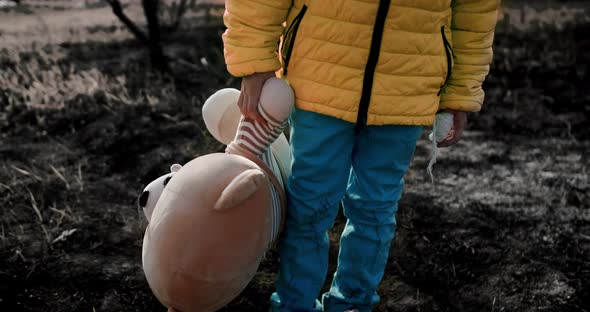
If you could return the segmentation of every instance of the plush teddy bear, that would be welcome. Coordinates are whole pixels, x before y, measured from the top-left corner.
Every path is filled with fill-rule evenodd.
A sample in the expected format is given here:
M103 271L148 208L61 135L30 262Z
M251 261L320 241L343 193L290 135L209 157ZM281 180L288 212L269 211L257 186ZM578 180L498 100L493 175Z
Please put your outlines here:
M150 219L157 202L161 195L165 187L174 175L182 166L178 164L173 164L170 168L170 173L161 176L147 185L138 199L138 205L143 211L148 223Z
M264 84L258 109L267 122L263 124L249 120L242 117L236 104L240 91L233 89L223 89L212 95L206 102L202 110L207 128L216 139L227 145L226 153L213 153L196 158L183 166L173 165L170 173L158 178L147 186L140 197L140 203L149 222L144 238L142 258L145 275L154 295L171 311L214 311L222 307L238 296L254 276L265 253L278 238L286 206L284 185L289 172L290 157L288 143L282 132L294 101L293 91L285 82L277 78L271 78Z

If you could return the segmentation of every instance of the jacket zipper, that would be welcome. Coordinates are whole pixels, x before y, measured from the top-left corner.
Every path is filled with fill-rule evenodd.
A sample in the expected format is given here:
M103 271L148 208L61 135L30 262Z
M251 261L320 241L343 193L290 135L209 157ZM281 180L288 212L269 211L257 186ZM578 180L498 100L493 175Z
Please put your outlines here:
M447 74L445 80L441 86L437 95L440 96L441 93L444 86L449 79L451 75L452 69L452 65L453 51L451 46L445 34L445 26L441 26L441 34L444 46L447 62Z
M358 134L363 127L366 126L367 121L367 117L371 95L374 80L374 76L379 56L383 35L384 27L390 4L390 0L380 0L372 36L370 49L363 79L363 84L358 113L357 120L355 127L355 134Z
M285 33L285 40L287 40L288 33L292 32L291 39L290 37L288 48L287 53L283 59L284 63L283 74L286 75L287 73L287 68L290 60L298 29L307 9L307 5L303 5L301 10L294 19L292 23Z

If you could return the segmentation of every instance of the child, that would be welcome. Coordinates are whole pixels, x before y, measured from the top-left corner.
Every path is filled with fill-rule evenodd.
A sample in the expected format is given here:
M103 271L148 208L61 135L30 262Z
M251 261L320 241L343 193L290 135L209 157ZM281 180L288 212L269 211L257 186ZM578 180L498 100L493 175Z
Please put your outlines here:
M242 92L238 105L245 118L264 122L258 111L258 99L263 82L277 72L290 83L296 95L296 107L291 116L292 174L287 183L289 197L285 228L279 245L280 269L275 292L271 297L272 311L370 311L379 300L377 289L383 275L396 226L395 214L403 186L403 177L411 162L416 143L423 126L432 125L436 112L447 111L454 115L453 130L438 146L448 146L458 141L466 122L466 113L480 110L484 97L482 84L489 70L499 0L226 0L225 22L227 29L223 36L225 58L229 73L242 78ZM341 200L347 222L341 237L338 266L329 291L317 300L327 274L329 241L327 233L336 216ZM283 38L278 52L279 38Z

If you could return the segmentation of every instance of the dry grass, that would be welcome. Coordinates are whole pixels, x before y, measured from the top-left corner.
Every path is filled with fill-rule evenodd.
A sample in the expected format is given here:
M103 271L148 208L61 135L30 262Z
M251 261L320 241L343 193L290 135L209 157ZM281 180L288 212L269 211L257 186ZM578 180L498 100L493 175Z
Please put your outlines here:
M529 2L524 5L514 1L503 1L504 5L500 15L500 23L506 23L509 28L521 31L527 31L544 27L554 27L558 29L562 29L568 25L575 24L586 23L590 23L590 15L587 14L588 4L581 2L576 2L567 4L557 5L552 1L539 1Z
M133 102L126 87L126 78L123 74L111 77L104 74L95 68L84 70L76 69L74 64L64 62L67 56L59 51L46 51L42 49L37 49L31 52L14 49L5 49L0 52L0 59L4 60L4 68L0 73L0 84L3 91L8 94L5 105L9 107L20 105L25 105L31 108L51 108L56 109L63 108L69 102L80 96L91 97L100 90L108 100L129 104Z
M15 284L14 289L0 287L0 300L25 303L13 310L156 310L160 308L144 281L140 265L141 237L145 224L133 201L144 184L168 169L170 163L181 162L222 148L205 131L200 118L200 106L208 95L222 87L238 85L225 71L220 40L221 27L204 30L189 26L166 42L166 52L174 58L172 75L164 76L150 71L146 54L105 7L91 10L45 12L40 15L0 13L0 207L0 255L7 267L0 269L0 284ZM437 185L430 185L425 169L429 150L426 142L420 142L413 167L407 177L407 193L400 208L400 227L393 260L383 287L385 298L378 310L417 311L465 310L461 303L479 311L521 308L530 311L587 303L589 269L586 260L590 247L589 177L587 120L590 113L589 98L582 87L588 80L586 30L569 24L579 11L538 11L508 9L498 32L494 65L486 86L487 103L482 114L471 117L471 127L461 144L443 153L435 169ZM226 311L258 311L267 301L276 269L276 259L270 254L253 283ZM130 7L129 15L140 20L141 11ZM547 27L540 33L519 31L526 28ZM27 297L29 289L37 297Z
M217 75L225 70L223 64L215 61L221 56L218 48L192 54L199 46L189 48L181 41L180 45L167 44L168 52L182 61L172 64L177 76L162 75L149 69L149 63L143 47L134 42L132 37L107 8L65 11L42 11L38 14L20 13L0 13L0 122L1 135L0 140L0 206L9 207L0 212L1 222L0 240L4 249L13 250L12 254L23 261L46 256L54 244L66 242L80 233L80 224L87 212L78 211L95 185L90 179L98 179L96 165L90 163L88 150L103 154L107 144L118 144L109 129L113 127L113 119L120 131L126 131L126 121L115 116L125 106L132 115L137 105L146 119L140 126L150 126L151 113L169 124L179 124L179 114L195 120L200 118L198 107L219 80L210 77L210 69ZM155 175L161 173L151 168L161 165L146 158L140 170L148 170L140 174ZM210 137L200 140L198 150L210 150L220 148ZM133 19L142 20L143 14L138 5L131 5L125 10ZM207 44L208 37L217 37L219 28L212 27L209 35L193 37L193 43L201 39L201 44ZM82 130L88 132L85 146L77 146L80 135L87 135ZM156 157L168 148L164 145L150 157ZM203 127L194 132L198 139L205 133ZM155 141L146 143L149 149L159 143ZM169 144L176 142L178 138L170 138ZM97 125L85 129L92 122ZM195 149L181 152L194 153ZM187 126L181 122L179 128ZM31 241L38 242L29 247Z

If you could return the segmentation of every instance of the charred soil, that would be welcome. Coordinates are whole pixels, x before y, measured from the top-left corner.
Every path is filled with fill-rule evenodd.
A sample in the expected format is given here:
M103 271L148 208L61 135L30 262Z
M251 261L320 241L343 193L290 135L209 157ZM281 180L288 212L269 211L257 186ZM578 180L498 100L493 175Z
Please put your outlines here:
M200 106L209 95L222 87L238 87L238 83L224 71L220 26L204 26L191 20L176 34L166 39L166 53L171 56L172 73L163 75L150 70L148 54L116 22L98 19L97 24L62 27L63 34L54 29L51 42L25 40L18 45L18 35L31 36L23 29L0 26L6 45L0 45L0 311L164 311L149 289L141 267L141 244L146 221L134 202L146 183L167 171L171 163L184 163L195 157L224 149L207 132L200 115ZM431 152L425 134L418 146L414 162L406 178L405 194L399 205L397 234L380 292L382 300L374 311L590 311L590 293L590 129L590 95L585 89L589 84L589 23L519 31L506 23L499 25L491 74L485 85L487 96L483 112L471 116L469 130L457 146L443 151L435 168L435 185L425 171ZM248 288L222 311L266 311L278 265L277 253L271 250ZM331 258L335 262L344 218L340 214L330 235L332 241ZM104 9L79 10L78 14L110 14Z

